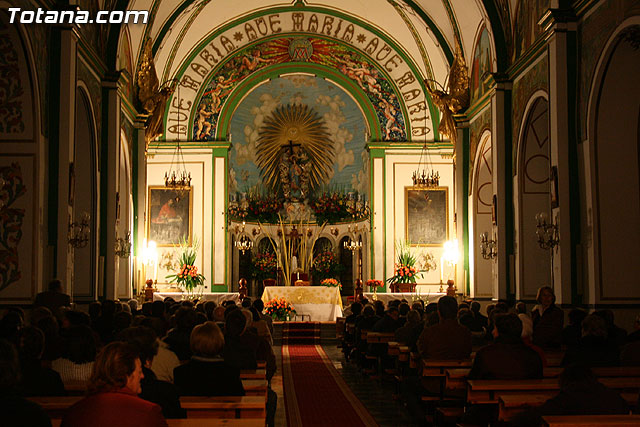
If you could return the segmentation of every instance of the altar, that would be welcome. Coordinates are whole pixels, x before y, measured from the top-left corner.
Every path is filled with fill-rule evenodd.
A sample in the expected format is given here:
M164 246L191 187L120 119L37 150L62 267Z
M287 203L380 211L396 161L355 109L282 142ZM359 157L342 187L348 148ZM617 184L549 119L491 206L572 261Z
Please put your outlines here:
M204 301L214 301L218 306L224 301L230 300L240 304L239 293L235 292L236 293L205 293L197 295L199 300ZM153 301L161 301L166 298L170 297L179 302L185 300L189 299L189 295L184 292L155 292L153 296Z
M275 298L283 298L292 304L298 315L309 315L311 321L333 321L342 316L342 300L339 288L335 287L315 286L269 286L264 288L262 299L265 303Z
M400 292L396 293L364 293L364 297L370 301L381 300L387 307L389 301L405 299L410 305L417 300L424 300L425 306L429 303L437 303L438 299L443 296L446 296L446 293L428 293L424 294L415 292L416 293L405 293Z

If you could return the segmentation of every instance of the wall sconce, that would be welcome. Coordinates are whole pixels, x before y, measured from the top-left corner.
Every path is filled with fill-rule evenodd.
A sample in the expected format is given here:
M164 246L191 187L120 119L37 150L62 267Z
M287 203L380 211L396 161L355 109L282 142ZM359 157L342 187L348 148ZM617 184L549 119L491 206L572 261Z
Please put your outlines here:
M554 223L548 223L548 217L546 213L538 213L535 217L537 222L536 229L536 233L537 239L539 246L543 249L551 249L559 244L559 238L557 221Z
M335 227L331 227L330 230L330 234L335 235L333 236L337 237L339 233L339 230Z
M488 232L483 232L480 236L480 244L481 254L483 258L487 260L490 259L494 259L497 255L497 245L495 239L488 239Z
M115 255L121 258L129 258L131 251L131 233L127 232L124 238L117 237L115 244Z
M68 241L70 245L74 248L83 248L87 246L89 239L90 231L89 224L90 218L89 214L85 212L82 216L82 219L78 222L69 220L68 233Z
M259 228L254 227L252 230L252 234L254 237L260 234L261 233L261 229Z

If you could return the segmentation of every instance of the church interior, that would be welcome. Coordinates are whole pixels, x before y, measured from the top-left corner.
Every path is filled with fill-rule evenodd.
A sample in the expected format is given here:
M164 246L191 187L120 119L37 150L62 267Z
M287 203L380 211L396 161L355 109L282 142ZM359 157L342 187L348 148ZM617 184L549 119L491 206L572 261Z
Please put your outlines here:
M416 421L447 425L456 417L423 399L421 408L391 396L420 394L401 380L415 359L399 349L396 335L378 337L353 360L345 349L360 343L349 323L353 302L383 302L382 319L398 303L429 305L448 295L461 304L479 303L482 313L502 303L510 313L518 302L526 314L543 301L540 289L545 286L568 326L570 310L608 312L626 335L640 329L640 18L638 0L246 0L241 2L200 0L2 0L0 22L0 309L30 313L35 299L57 279L74 310L89 312L96 302L115 301L140 309L146 301L215 302L261 300L275 319L272 341L279 369L268 387L277 393L276 425L413 425ZM316 424L308 420L315 408L299 391L312 392L314 384L301 379L310 372L344 393L342 401L324 403L346 409L346 415L327 414ZM34 22L25 11L87 11L90 17L109 12L112 23ZM367 380L376 393L362 393L361 371L373 370ZM395 393L384 388L395 379L401 383ZM303 358L317 357L318 365L301 365ZM638 386L624 388L638 401ZM293 304L292 313L276 304Z

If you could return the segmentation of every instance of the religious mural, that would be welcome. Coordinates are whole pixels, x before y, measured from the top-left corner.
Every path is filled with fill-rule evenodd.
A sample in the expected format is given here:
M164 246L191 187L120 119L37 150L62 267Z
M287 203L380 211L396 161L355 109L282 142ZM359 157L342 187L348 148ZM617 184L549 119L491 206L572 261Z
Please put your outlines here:
M28 71L26 68L25 59L22 53L18 53L15 47L20 46L20 41L17 36L15 29L11 29L3 20L0 20L0 135L15 137L20 137L26 131L24 113L28 112L26 108L30 106L25 97L25 91L24 82L21 76L28 76ZM26 92L31 93L27 88Z
M491 71L492 61L489 34L485 26L483 28L475 46L475 47L471 71L470 81L471 99L476 100L483 96L488 91L488 85L485 81Z
M404 141L407 137L400 105L392 85L381 71L366 57L335 42L317 38L282 38L268 41L246 48L222 65L212 76L206 85L201 97L196 104L197 112L193 120L193 140L214 140L216 127L223 104L239 83L257 71L271 65L293 62L306 62L320 64L336 69L359 86L364 92L374 107L380 126L380 131L384 141Z
M538 21L550 6L550 0L520 0L516 8L516 12L514 28L514 42L513 59L514 61L522 55L527 49L533 45L542 32L542 27L538 25Z
M232 202L245 206L244 212L230 212L232 217L244 218L245 213L266 222L277 221L277 212L284 208L283 202L307 201L305 205L322 216L329 216L326 208L330 205L343 207L346 216L349 204L361 205L369 192L368 168L369 162L365 142L366 125L362 112L352 98L333 82L314 76L299 74L275 78L255 87L242 101L234 113L230 123L232 146L229 157L229 192ZM257 201L255 193L263 193ZM231 203L230 210L237 204Z
M21 279L21 273L19 263L19 257L18 246L22 237L23 232L22 228L26 210L15 206L17 200L26 194L27 189L23 182L21 169L19 163L13 163L12 166L0 167L0 273L0 290Z

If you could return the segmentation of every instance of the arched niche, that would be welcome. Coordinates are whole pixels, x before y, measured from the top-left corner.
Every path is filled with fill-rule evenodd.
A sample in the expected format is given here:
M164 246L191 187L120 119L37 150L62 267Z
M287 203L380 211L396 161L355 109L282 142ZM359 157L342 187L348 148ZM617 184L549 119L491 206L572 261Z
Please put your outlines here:
M90 215L90 230L89 241L86 247L74 249L73 258L74 271L73 278L73 298L77 301L94 301L97 297L98 241L98 232L97 225L99 220L97 207L98 199L97 143L94 111L86 86L80 81L76 96L75 121L75 134L73 170L74 174L73 203L73 218L74 222L80 222L85 213Z
M550 161L551 151L549 133L549 103L545 92L540 91L533 95L529 101L525 112L518 145L517 162L517 181L516 190L517 194L516 217L517 224L516 273L516 298L531 300L535 299L538 287L551 284L551 254L549 250L540 248L536 236L536 214L544 213L551 219L550 190Z
M586 229L592 232L589 245L590 260L588 264L590 280L589 303L620 301L640 301L640 287L636 286L640 274L640 265L637 261L640 245L640 166L640 86L637 81L637 73L630 71L640 68L640 51L636 45L640 35L640 17L633 17L624 22L614 33L605 47L593 80L589 109L589 133L588 170L591 177L590 186L587 190L592 200L592 211L587 213Z
M486 232L489 239L495 239L494 226L492 222L493 182L492 140L490 131L485 131L481 136L476 155L473 176L471 209L472 207L472 231L469 242L473 255L471 261L471 276L472 280L471 287L473 298L488 298L493 296L492 272L493 260L483 258L480 248L480 235Z

